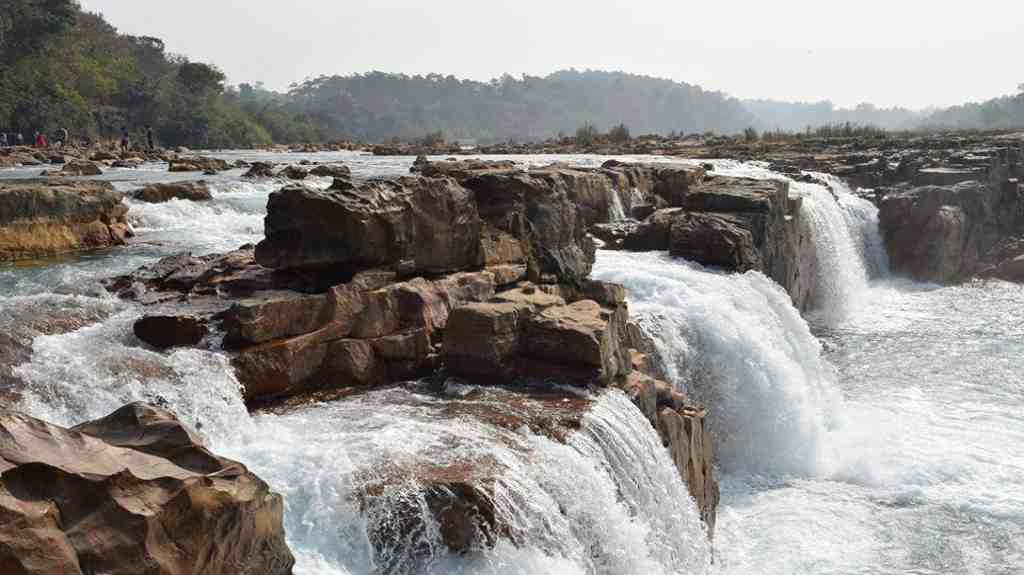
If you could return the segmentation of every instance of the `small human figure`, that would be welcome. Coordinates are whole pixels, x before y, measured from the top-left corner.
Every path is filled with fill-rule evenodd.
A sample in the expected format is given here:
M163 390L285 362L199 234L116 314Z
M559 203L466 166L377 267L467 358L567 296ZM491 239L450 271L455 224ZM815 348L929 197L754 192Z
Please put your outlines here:
M123 152L128 152L130 147L130 140L129 133L127 127L122 127L121 150Z
M146 128L146 133L148 149L150 151L154 151L155 149L154 133L153 132L152 127L147 125Z
M66 147L69 143L69 131L65 128L61 128L58 135L60 140L60 148Z
M24 138L22 133L18 132L16 135L16 139L18 147L19 146L23 146L24 144Z
M0 147L4 148L8 147L8 137L6 132L0 132Z

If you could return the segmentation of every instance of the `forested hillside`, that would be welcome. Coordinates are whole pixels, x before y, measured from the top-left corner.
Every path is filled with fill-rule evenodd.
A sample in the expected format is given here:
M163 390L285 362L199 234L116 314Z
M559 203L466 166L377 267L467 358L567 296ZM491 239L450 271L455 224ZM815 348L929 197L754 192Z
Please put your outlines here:
M225 75L215 67L167 54L161 39L120 34L100 16L83 12L73 0L0 0L0 131L20 132L29 137L38 130L51 134L64 127L76 138L118 137L123 126L138 134L148 125L152 125L161 144L203 147L238 147L280 141L314 140L319 136L301 117L288 116L281 101L264 99L244 100L239 92L225 88Z
M937 112L928 118L925 123L926 127L956 129L991 129L1024 128L1024 83L1018 87L1018 94L993 99L980 103L970 103L953 107Z
M623 123L635 134L681 132L691 133L712 130L722 133L738 133L756 120L736 99L687 84L625 73L569 70L542 77L504 77L485 83L439 75L413 76L375 72L361 75L322 77L307 81L293 90L294 105L312 117L328 136L377 141L392 137L412 138L439 131L453 139L473 139L483 142L515 140L532 141L572 133L588 122L601 131Z
M821 126L849 124L859 126L871 126L887 130L906 129L913 128L925 117L924 113L897 107L893 108L881 108L865 103L852 108L839 108L829 101L810 103L786 102L770 100L743 100L744 106L759 119L756 127L766 130L779 130L791 132L799 132L809 127L814 128Z

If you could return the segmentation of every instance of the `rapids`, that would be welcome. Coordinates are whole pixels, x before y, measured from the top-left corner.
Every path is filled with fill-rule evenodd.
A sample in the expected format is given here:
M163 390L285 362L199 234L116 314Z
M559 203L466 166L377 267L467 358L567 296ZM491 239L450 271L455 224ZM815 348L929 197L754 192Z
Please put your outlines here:
M758 272L732 276L660 254L599 253L594 276L627 285L632 315L652 337L672 384L709 406L723 490L713 554L686 491L651 427L618 391L602 395L566 444L524 430L508 431L473 420L435 417L443 401L466 401L469 388L447 386L445 400L412 384L282 414L248 415L226 358L213 350L147 351L130 332L140 309L105 295L96 281L186 249L201 255L260 240L269 185L242 181L238 169L212 178L214 202L131 206L130 219L139 235L131 247L30 265L0 267L0 329L27 349L27 360L14 368L16 408L65 426L105 415L129 400L146 400L172 408L218 453L241 460L286 497L286 527L299 574L430 573L765 573L1020 573L1024 561L1024 288L997 283L942 288L889 278L874 207L824 175L829 186L793 182L792 192L804 197L802 218L811 226L819 273L814 311L802 318L783 290ZM455 557L440 550L436 528L413 533L374 554L370 539L400 509L420 509L422 502L401 495L360 507L360 491L383 465L482 459L499 468L498 511L520 536L487 552ZM406 173L413 158L376 158L345 153L308 155L224 152L224 159L344 161L358 178ZM111 170L102 177L126 192L148 182L182 179L154 164L135 170ZM761 165L718 160L716 173L780 179ZM607 157L515 157L528 166L566 160L595 167ZM0 178L31 175L26 170L4 170ZM54 325L77 327L84 326L52 336Z

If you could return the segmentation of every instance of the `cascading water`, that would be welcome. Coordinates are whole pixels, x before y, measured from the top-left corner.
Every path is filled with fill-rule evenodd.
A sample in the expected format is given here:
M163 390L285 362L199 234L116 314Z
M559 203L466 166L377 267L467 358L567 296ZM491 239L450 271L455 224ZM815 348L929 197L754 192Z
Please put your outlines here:
M710 425L717 443L717 457L725 470L772 475L813 474L819 466L821 442L830 422L830 409L837 395L830 366L821 359L821 347L783 289L758 272L736 275L717 272L660 254L600 252L594 275L599 279L625 284L630 292L631 313L652 338L671 381L703 405L712 406Z
M18 408L56 423L73 424L107 414L130 400L144 400L171 407L218 453L239 459L284 495L286 529L301 575L329 575L386 572L445 573L806 573L1020 573L1024 559L1024 403L1022 399L1024 290L1004 283L939 289L888 279L875 208L833 179L828 185L793 184L793 193L804 196L803 218L813 239L823 293L812 331L779 287L758 273L729 275L661 255L600 252L594 276L627 284L632 314L653 339L671 381L708 407L722 472L715 563L709 567L707 543L692 503L650 424L616 391L597 398L575 435L563 442L522 429L499 428L472 417L439 416L441 408L466 393L465 410L484 409L469 388L445 398L410 387L398 387L280 414L248 415L224 355L196 349L157 354L144 348L130 332L139 309L103 295L95 281L182 250L220 251L259 239L266 196L274 187L239 181L237 175L214 177L214 202L199 206L178 203L131 207L139 242L122 250L68 259L46 267L0 269L0 334L27 348L25 362L0 377L0 398L7 377L16 378ZM446 553L431 522L401 541L375 548L372 535L398 513L423 509L412 483L369 505L365 487L395 466L482 460L497 466L495 506L520 537L465 556ZM314 160L344 160L360 177L407 173L411 159L323 155ZM121 189L174 177L158 168L113 173ZM715 173L761 178L780 177L757 164L718 161ZM533 166L559 159L598 165L607 158L525 158ZM279 159L244 152L246 159Z
M626 220L627 216L621 196L620 191L616 188L610 188L609 209L609 217L611 221L618 222Z

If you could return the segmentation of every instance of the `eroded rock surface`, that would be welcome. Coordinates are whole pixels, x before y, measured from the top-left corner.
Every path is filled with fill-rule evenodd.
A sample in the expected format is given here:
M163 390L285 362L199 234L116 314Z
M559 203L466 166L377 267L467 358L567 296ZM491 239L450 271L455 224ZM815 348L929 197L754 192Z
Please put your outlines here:
M0 570L11 575L93 574L128 575L218 575L226 573L290 575L294 560L284 541L282 498L241 464L215 456L200 445L193 434L165 410L142 404L131 404L102 419L66 429L15 413L0 410L0 543Z
M123 244L131 232L125 219L128 209L122 202L122 195L107 182L56 182L28 180L0 182L0 260L18 260Z

